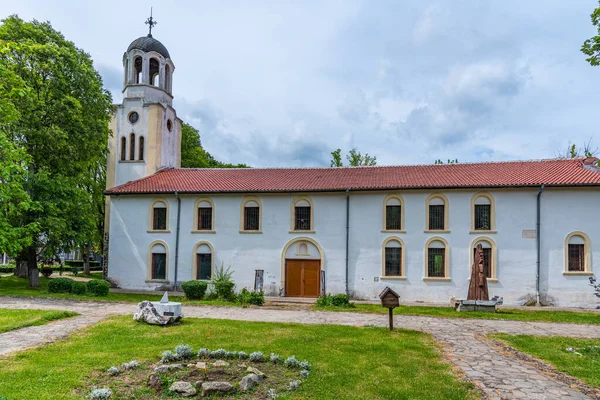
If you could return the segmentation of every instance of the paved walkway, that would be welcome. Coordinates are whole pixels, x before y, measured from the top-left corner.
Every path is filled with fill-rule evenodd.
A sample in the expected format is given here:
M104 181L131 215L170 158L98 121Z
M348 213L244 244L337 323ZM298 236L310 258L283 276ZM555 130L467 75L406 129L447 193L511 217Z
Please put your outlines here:
M448 358L491 399L581 399L600 398L600 393L581 385L570 385L553 375L542 372L536 366L499 349L483 336L489 333L498 332L513 334L528 334L544 336L554 335L574 337L600 338L599 326L587 325L524 322L516 321L449 319L396 315L394 319L395 327L426 331L443 343ZM59 299L32 299L1 297L0 308L25 309L62 309L82 313L81 317L54 322L44 326L28 328L0 335L0 355L48 341L59 339L75 329L98 321L111 314L132 314L135 309L135 304L81 302ZM271 322L285 322L307 324L334 324L354 326L368 325L387 326L387 315L334 312L318 312L291 310L273 310L254 308L219 307L205 306L198 307L186 306L183 313L189 317ZM575 386L586 391L587 395L570 387ZM30 335L32 340L23 340Z

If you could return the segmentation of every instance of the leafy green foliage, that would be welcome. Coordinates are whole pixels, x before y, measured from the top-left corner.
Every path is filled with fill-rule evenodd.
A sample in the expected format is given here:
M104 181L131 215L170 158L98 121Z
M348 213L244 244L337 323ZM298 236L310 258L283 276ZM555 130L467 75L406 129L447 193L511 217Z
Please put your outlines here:
M192 126L183 122L182 129L181 152L181 168L248 168L248 166L244 164L237 164L237 165L219 162L209 153L202 147L199 131Z
M591 19L592 23L597 29L598 34L586 40L582 45L581 50L584 54L588 56L587 60L592 66L596 66L600 65L600 0L599 2L599 7L595 8L591 15Z
M41 270L42 275L47 278L48 278L52 275L53 271L54 270L50 267L43 267Z
M226 270L223 265L223 263L215 272L212 282L214 290L210 297L223 300L230 301L235 301L236 299L235 291L234 290L235 284L232 279L233 272L229 266Z
M324 296L320 296L317 300L316 305L319 307L336 307L349 308L354 307L354 304L349 301L349 297L344 294L338 294L334 295L328 294Z
M78 281L73 281L71 289L71 293L77 295L85 295L87 292L87 287L86 283Z
M93 279L89 281L88 280L87 285L88 291L92 294L96 296L108 296L110 287L109 283L103 280L95 279Z
M53 293L64 293L71 292L72 285L74 281L68 278L55 278L48 281L48 292Z
M192 281L187 281L181 284L181 288L182 288L185 294L187 299L192 300L199 300L203 299L207 290L208 286L208 282L194 280Z
M244 287L237 297L237 302L244 306L247 305L253 305L262 306L264 303L264 294L261 290L260 292L250 291Z
M350 166L374 166L377 164L376 157L373 157L366 153L363 155L354 148L349 151L346 157ZM336 149L335 151L331 152L332 158L330 162L330 167L344 167L342 160L341 153L341 149Z

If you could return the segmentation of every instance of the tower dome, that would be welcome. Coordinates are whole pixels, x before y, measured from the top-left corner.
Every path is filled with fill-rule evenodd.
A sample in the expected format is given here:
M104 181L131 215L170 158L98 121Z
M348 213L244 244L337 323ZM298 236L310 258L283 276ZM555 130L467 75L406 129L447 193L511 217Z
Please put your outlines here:
M158 53L166 58L170 58L169 52L165 46L159 41L155 39L150 35L140 37L136 39L131 43L127 49L127 53L135 49L140 50L145 52L149 52L153 51Z

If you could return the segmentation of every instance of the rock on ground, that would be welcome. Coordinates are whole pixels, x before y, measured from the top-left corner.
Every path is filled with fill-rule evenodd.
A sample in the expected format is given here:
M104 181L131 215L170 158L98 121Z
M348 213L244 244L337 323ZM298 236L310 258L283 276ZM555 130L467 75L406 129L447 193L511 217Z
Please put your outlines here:
M167 325L179 321L180 317L181 316L175 317L164 316L159 314L155 307L154 307L150 301L143 301L138 304L138 310L134 314L133 319L136 321L141 321L145 322L149 324L158 325Z
M223 360L218 360L213 363L213 365L216 367L225 367L230 365L229 363Z
M240 382L239 385L240 390L245 391L249 390L258 384L262 383L263 382L263 378L258 375L254 374L250 374L245 376L244 376Z
M253 374L255 374L261 377L266 377L266 375L262 372L256 368L252 367L248 367L247 370L247 372L249 372Z
M197 390L196 389L191 383L183 381L178 381L173 383L169 389L170 391L182 394L183 397L188 397L193 396L197 394Z
M204 382L202 385L202 396L210 395L216 393L231 393L235 392L235 388L230 383L226 382Z

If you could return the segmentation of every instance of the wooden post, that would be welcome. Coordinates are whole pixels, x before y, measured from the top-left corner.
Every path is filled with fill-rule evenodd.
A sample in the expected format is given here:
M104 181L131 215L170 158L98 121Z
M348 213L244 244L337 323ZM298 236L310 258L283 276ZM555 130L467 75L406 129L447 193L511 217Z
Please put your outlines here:
M390 331L393 331L393 308L389 308L389 327Z

